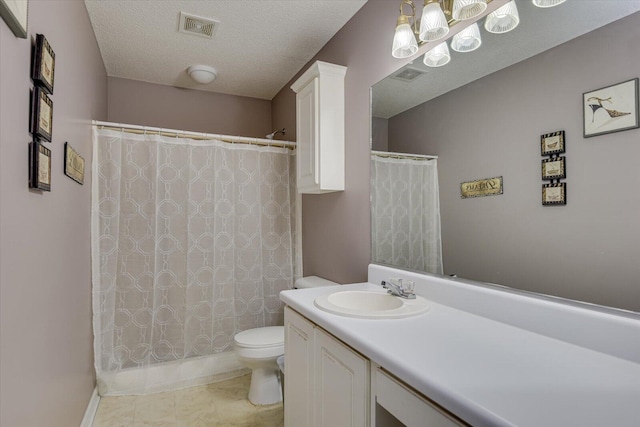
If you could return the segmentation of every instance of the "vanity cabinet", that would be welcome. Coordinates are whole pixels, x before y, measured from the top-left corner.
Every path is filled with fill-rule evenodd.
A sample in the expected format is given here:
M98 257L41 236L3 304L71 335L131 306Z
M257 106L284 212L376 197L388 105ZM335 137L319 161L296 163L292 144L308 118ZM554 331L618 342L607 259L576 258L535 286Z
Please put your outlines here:
M296 93L296 153L297 187L299 193L317 194L345 190L344 133L344 80L347 67L316 61L291 87Z
M372 363L366 358L287 306L285 310L285 380L284 413L285 427L369 427L459 427L467 425L408 387L388 373L383 368ZM384 412L377 411L377 406L384 408Z
M285 427L357 427L369 425L370 372L368 359L348 347L291 309L286 306L285 311Z

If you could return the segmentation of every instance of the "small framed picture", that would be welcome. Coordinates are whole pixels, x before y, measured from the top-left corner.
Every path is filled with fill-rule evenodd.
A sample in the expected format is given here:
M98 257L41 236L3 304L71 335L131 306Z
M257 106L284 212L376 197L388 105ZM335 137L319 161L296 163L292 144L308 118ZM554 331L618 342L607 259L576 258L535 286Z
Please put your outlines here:
M557 183L555 184L547 184L543 185L542 190L542 205L566 205L566 183Z
M39 141L34 141L29 144L29 187L35 189L46 191L51 191L51 150L46 147Z
M43 89L47 94L53 94L54 84L55 62L55 53L46 39L43 34L37 34L33 59L32 74L32 78L35 84Z
M603 88L588 92L583 94L583 128L584 138L632 129L639 128L639 118L638 77L634 79Z
M65 158L64 167L64 173L69 177L80 184L83 184L84 178L85 161L83 157L78 154L70 145L68 142L65 142L64 149L65 153L64 154Z
M566 178L566 166L565 157L555 157L557 158L545 159L542 160L542 180L550 180L561 179Z
M541 155L543 156L564 153L565 151L565 130L541 135Z
M46 93L43 92L41 88L36 87L33 91L31 110L31 132L34 136L50 142L52 137L53 103Z

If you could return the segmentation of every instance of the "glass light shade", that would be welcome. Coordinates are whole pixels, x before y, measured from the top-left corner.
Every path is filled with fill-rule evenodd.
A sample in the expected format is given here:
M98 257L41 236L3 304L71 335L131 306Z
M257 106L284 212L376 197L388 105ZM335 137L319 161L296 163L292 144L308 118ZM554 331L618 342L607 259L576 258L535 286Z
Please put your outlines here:
M480 32L477 23L475 23L470 26L466 28L459 33L454 36L451 43L451 48L458 52L470 52L475 50L480 47L482 42Z
M394 58L406 58L415 54L418 50L418 46L411 26L407 23L402 23L396 27L396 29L393 41L392 54Z
M538 7L545 8L553 7L561 4L565 2L567 0L532 0L533 4Z
M443 38L449 33L449 27L444 13L441 8L439 3L435 2L425 5L424 7L421 19L419 35L419 39L426 42L435 41Z
M443 42L431 50L425 53L423 61L426 66L433 67L440 67L445 65L449 63L451 59L450 52L446 42Z
M454 0L453 7L452 15L453 19L458 21L472 19L482 14L485 10L487 8L487 4L486 0Z
M485 22L485 28L488 32L498 34L509 32L517 27L519 23L519 16L515 1L512 0L487 16Z

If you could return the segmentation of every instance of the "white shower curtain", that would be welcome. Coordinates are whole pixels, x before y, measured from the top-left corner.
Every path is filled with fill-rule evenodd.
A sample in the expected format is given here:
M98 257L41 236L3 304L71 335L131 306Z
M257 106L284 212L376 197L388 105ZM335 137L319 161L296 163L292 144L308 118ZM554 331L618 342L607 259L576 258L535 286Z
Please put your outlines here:
M437 160L416 160L408 158L389 158L372 155L372 189L371 193L372 213L372 261L400 267L439 274L443 272Z
M245 329L283 324L283 307L278 298L279 291L291 288L300 268L296 255L297 194L295 188L294 158L288 149L127 133L94 128L92 210L92 245L95 352L95 363L100 394L141 394L172 389L203 382L214 373L223 373L225 363L235 370L239 365L202 359L214 355L232 355L234 334ZM164 367L162 371L153 372L159 365Z

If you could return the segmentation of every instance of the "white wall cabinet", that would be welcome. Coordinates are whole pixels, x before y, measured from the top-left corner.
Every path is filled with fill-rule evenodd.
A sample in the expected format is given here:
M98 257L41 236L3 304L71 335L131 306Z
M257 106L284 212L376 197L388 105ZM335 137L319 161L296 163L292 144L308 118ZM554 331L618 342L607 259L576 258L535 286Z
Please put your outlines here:
M285 313L285 427L363 427L369 425L370 372L368 360L287 307Z
M345 190L345 146L344 125L345 119L344 96L344 80L346 73L346 67L320 61L316 61L291 87L296 93L296 122L297 126L296 145L297 186L299 193L317 194Z

